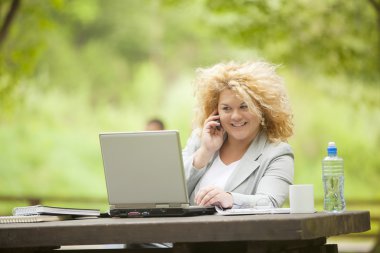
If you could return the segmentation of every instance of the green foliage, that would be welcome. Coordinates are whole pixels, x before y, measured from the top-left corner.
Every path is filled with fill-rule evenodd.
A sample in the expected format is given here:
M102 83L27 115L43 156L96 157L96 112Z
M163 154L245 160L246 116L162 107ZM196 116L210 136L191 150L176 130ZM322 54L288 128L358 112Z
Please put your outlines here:
M295 136L290 139L295 155L295 183L314 183L317 198L322 196L321 163L328 141L335 141L345 162L347 197L380 197L375 191L380 174L380 160L377 155L380 150L380 93L376 65L374 14L364 1L350 2L335 0L310 3L306 1L219 1L81 0L50 0L24 1L0 54L0 172L0 195L63 196L106 197L105 184L98 139L99 132L142 130L149 118L158 117L162 118L168 129L179 129L183 147L192 129L193 104L192 83L195 68L210 65L220 61L265 58L283 64L280 70L288 86L295 117ZM4 17L4 9L0 9L0 17ZM369 76L367 80L357 76Z
M14 19L13 23L9 29L8 36L0 49L0 100L4 101L7 109L13 107L12 96L23 96L24 79L33 76L35 70L39 62L41 54L46 48L46 41L48 33L54 28L54 23L49 14L51 8L58 8L58 5L51 6L55 1L52 0L48 2L44 1L25 2L21 2L19 10ZM0 17L2 21L4 20L10 5L12 1L6 1L1 3L1 7ZM30 28L39 32L38 37ZM2 109L3 114L10 111Z
M207 4L212 18L206 18L205 23L219 30L218 35L222 36L247 47L262 50L268 59L277 62L282 62L318 70L330 74L342 73L366 79L378 79L380 64L380 28L376 22L378 18L374 9L368 1L346 1L342 0L320 1L307 1L303 0L289 1L280 0L276 1L259 0L255 1L242 0L230 1L220 1L208 0Z

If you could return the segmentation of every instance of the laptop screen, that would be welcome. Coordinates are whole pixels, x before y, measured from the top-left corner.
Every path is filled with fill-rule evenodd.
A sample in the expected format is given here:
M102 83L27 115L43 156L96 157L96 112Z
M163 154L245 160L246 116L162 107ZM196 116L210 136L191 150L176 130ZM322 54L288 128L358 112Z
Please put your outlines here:
M186 183L184 173L179 133L176 131L149 131L147 132L105 133L99 135L107 188L109 204L117 206L123 206L151 204L188 203Z

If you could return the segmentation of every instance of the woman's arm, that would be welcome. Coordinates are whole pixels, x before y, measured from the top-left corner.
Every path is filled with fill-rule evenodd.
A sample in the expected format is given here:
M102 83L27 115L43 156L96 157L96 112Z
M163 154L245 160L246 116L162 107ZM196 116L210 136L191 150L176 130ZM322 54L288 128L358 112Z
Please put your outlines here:
M198 169L194 168L193 163L194 155L197 150L200 146L200 135L201 129L195 129L191 134L191 135L187 142L185 147L182 152L184 166L185 174L186 179L188 188L188 194L191 194L200 178L202 177L205 171L206 170L200 169Z

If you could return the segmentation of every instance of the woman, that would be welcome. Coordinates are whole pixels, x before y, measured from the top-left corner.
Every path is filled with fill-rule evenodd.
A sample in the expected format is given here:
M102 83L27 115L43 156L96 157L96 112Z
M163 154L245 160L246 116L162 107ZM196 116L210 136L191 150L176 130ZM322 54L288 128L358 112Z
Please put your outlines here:
M234 62L218 64L210 68L198 70L195 85L195 93L197 101L196 120L197 129L194 130L183 152L184 162L191 204L204 205L216 205L226 208L275 207L281 207L288 195L288 186L293 183L294 163L294 157L290 146L286 142L293 132L292 114L282 79L275 73L275 66L265 62L258 61L240 64Z

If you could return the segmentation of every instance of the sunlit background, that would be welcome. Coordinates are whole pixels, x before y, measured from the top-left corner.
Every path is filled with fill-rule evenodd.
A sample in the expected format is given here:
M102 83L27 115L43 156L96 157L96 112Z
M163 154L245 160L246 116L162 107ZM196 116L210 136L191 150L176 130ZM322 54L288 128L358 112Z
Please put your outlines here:
M357 200L363 201L359 209L371 209L371 214L380 212L380 205L367 206L365 201L377 203L380 199L379 183L380 171L380 14L376 9L380 2L375 0L360 1L256 0L196 0L192 1L152 0L1 0L0 5L1 31L0 44L0 215L9 214L14 206L29 204L21 198L40 200L44 204L101 208L104 212L107 208L107 197L98 137L99 132L142 130L149 119L158 117L164 121L166 128L179 130L183 147L191 131L194 102L192 84L196 68L210 66L221 61L263 59L279 65L278 70L285 80L294 112L295 134L289 141L295 152L295 183L314 183L316 199L322 199L321 160L325 156L327 143L334 140L337 144L339 155L345 159L345 194L349 210ZM89 199L81 202L62 201L62 199Z

